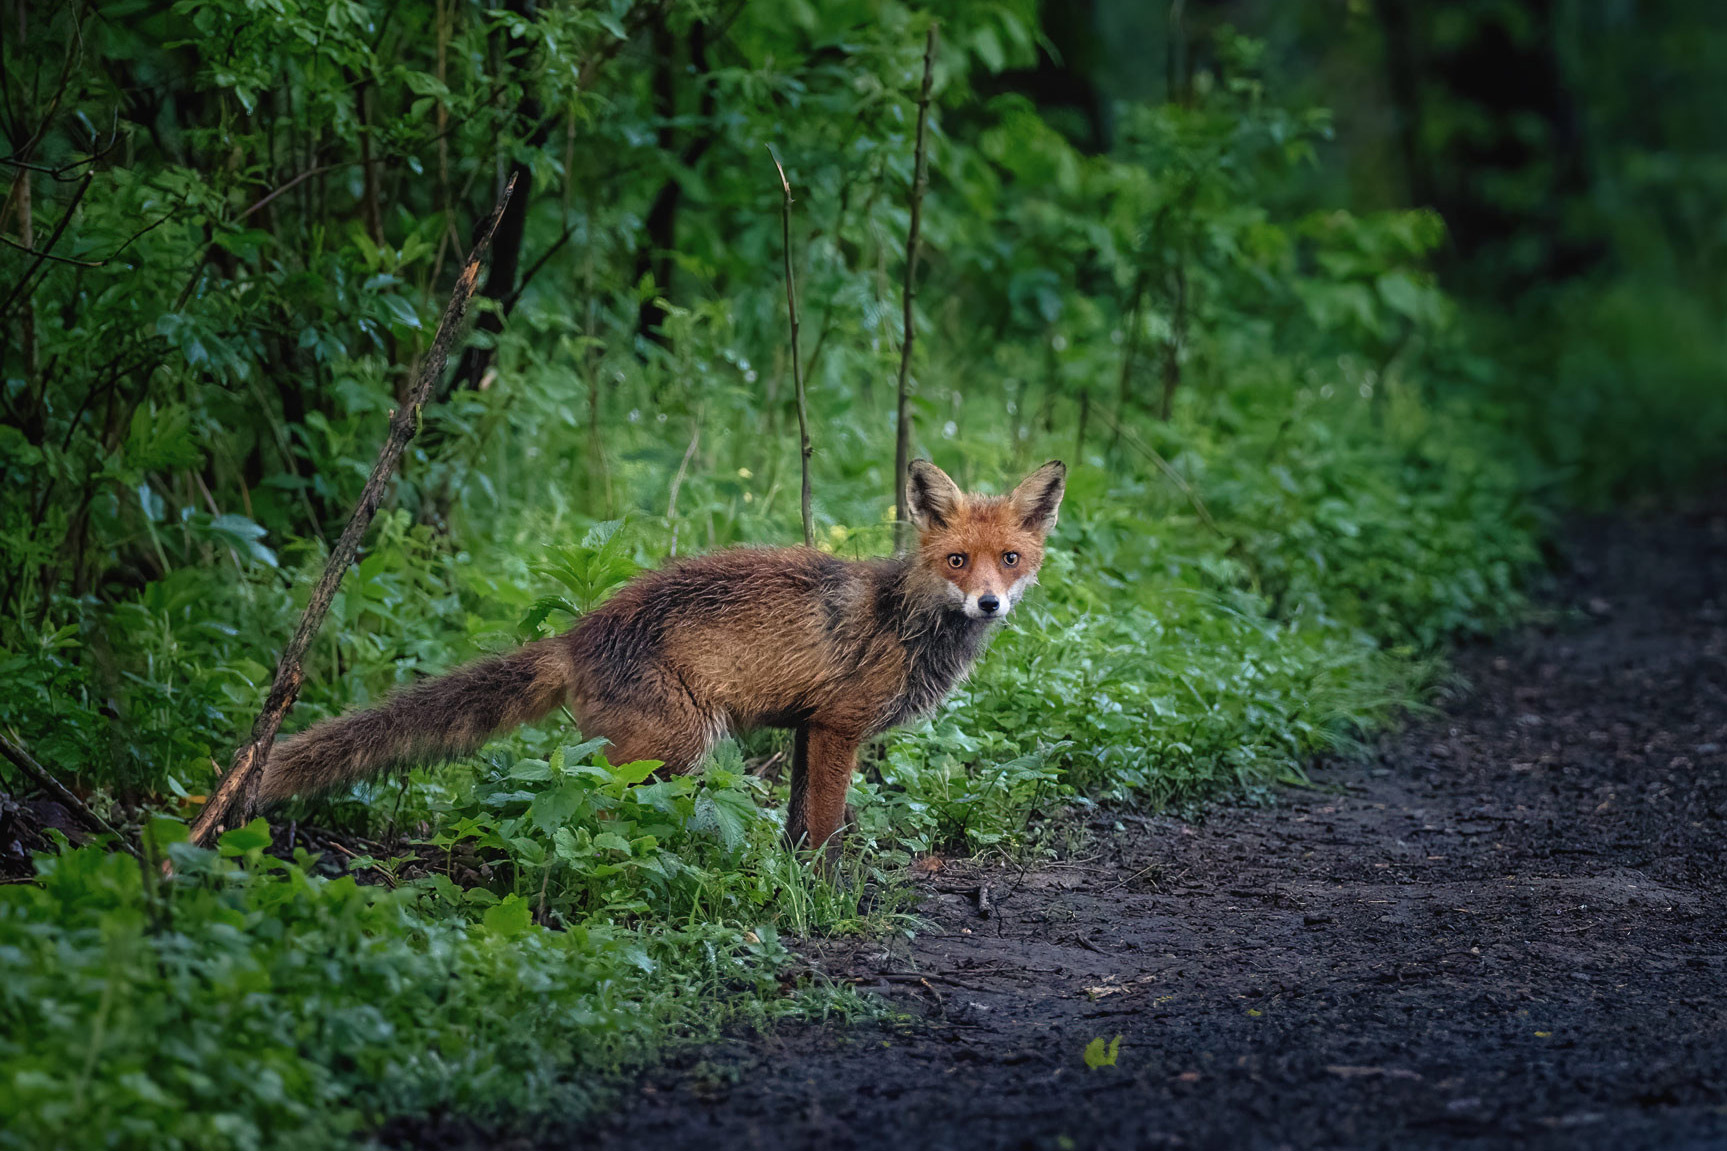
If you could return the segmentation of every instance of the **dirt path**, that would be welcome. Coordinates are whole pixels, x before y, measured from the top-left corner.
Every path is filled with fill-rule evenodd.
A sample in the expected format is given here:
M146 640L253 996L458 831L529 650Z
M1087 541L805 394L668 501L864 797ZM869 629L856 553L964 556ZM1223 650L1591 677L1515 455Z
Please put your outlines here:
M551 1145L674 1148L1412 1147L1727 1147L1727 930L1722 837L1727 828L1727 519L1716 514L1644 528L1614 524L1577 532L1553 623L1460 659L1474 689L1446 715L1389 740L1377 762L1319 772L1316 790L1287 792L1275 808L1221 808L1201 824L1129 818L1098 823L1094 859L1026 874L937 875L925 910L934 927L907 946L829 949L824 965L894 998L918 1022L894 1028L799 1028L695 1056L646 1080L614 1118ZM1088 1040L1123 1036L1116 1067L1090 1070L1081 1059ZM980 918L973 891L993 883L995 915Z

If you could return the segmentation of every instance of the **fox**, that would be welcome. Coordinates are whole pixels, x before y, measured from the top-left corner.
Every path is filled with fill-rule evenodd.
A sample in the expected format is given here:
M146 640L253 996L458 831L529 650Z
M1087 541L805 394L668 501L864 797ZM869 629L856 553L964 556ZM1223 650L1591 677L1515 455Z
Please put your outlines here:
M909 465L905 494L916 546L896 557L849 560L811 548L735 547L680 561L638 576L562 633L403 688L377 707L322 721L276 743L264 766L258 794L264 808L395 770L472 755L490 738L568 707L583 736L608 740L607 756L615 763L658 761L664 773L691 772L722 737L764 727L793 731L789 808L784 822L786 841L830 865L838 860L849 788L864 741L931 712L968 676L993 631L1036 582L1066 488L1066 465L1052 460L1029 474L1006 496L967 494L934 463L919 459Z

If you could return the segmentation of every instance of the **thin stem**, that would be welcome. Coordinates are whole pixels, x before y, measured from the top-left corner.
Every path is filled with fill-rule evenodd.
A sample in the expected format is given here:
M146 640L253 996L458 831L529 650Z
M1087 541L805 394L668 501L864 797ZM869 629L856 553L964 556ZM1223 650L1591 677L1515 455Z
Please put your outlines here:
M1141 325L1141 310L1147 286L1148 270L1142 266L1136 278L1125 334L1124 347L1118 385L1118 393L1114 416L1114 422L1117 430L1111 442L1112 453L1120 440L1120 424L1125 418L1132 391L1132 379Z
M677 507L678 497L690 463L698 448L700 436L700 416L698 412L689 444L671 483L668 502L667 519L671 526L669 555L675 558L677 554L678 534Z
M910 195L910 216L906 249L903 297L903 336L897 386L895 474L896 539L901 551L910 546L910 511L906 498L911 436L908 384L915 337L914 309L916 294L916 270L919 257L922 203L928 184L927 159L927 124L939 25L932 24L927 34L922 82L918 102L914 174Z
M782 165L770 148L770 154L778 171L783 191L782 220L785 277L790 323L790 353L800 437L801 487L801 517L805 547L814 547L811 469L812 447L808 423L807 401L799 343L799 324L791 243L792 191Z

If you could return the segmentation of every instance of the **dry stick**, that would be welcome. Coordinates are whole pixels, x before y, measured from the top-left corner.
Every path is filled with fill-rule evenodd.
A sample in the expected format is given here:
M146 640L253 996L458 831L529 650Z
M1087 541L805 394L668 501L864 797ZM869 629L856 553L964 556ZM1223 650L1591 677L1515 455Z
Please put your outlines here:
M797 306L791 240L791 225L792 191L782 165L770 146L769 151L780 177L783 192L782 219L785 275L790 325L790 352L800 436L801 490L801 517L805 547L814 547L811 471L812 446L808 426L807 401L799 347L799 319Z
M101 818L35 760L23 747L4 735L0 735L0 754L49 793L91 831L114 836L121 846L135 856L139 854L137 848L118 831Z
M903 550L910 545L910 512L906 495L910 450L910 436L908 382L915 337L914 306L916 291L916 269L919 257L922 201L928 184L926 144L928 114L939 25L932 24L927 34L922 83L919 97L916 131L914 178L911 190L903 300L903 341L898 375L895 470L895 528L898 546Z
M414 376L406 401L392 416L388 434L356 506L323 571L294 634L282 654L269 695L254 724L249 741L236 752L230 767L191 829L191 841L201 844L222 827L232 810L238 807L243 817L255 810L259 780L272 744L287 710L291 707L303 682L302 662L347 569L352 562L406 446L418 430L422 409L446 364L448 353L463 325L485 252L514 189L514 179L507 185L459 277L431 345Z

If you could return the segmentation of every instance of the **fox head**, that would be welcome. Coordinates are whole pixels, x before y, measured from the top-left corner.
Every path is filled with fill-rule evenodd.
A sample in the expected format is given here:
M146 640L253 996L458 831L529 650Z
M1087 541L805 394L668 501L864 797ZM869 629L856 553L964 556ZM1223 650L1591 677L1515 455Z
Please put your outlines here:
M941 579L950 602L972 619L1002 619L1035 581L1044 556L1044 540L1054 527L1065 488L1066 466L1053 460L1030 474L1006 497L965 494L946 473L927 460L913 460L908 469L906 502L918 533L917 563L928 573Z

